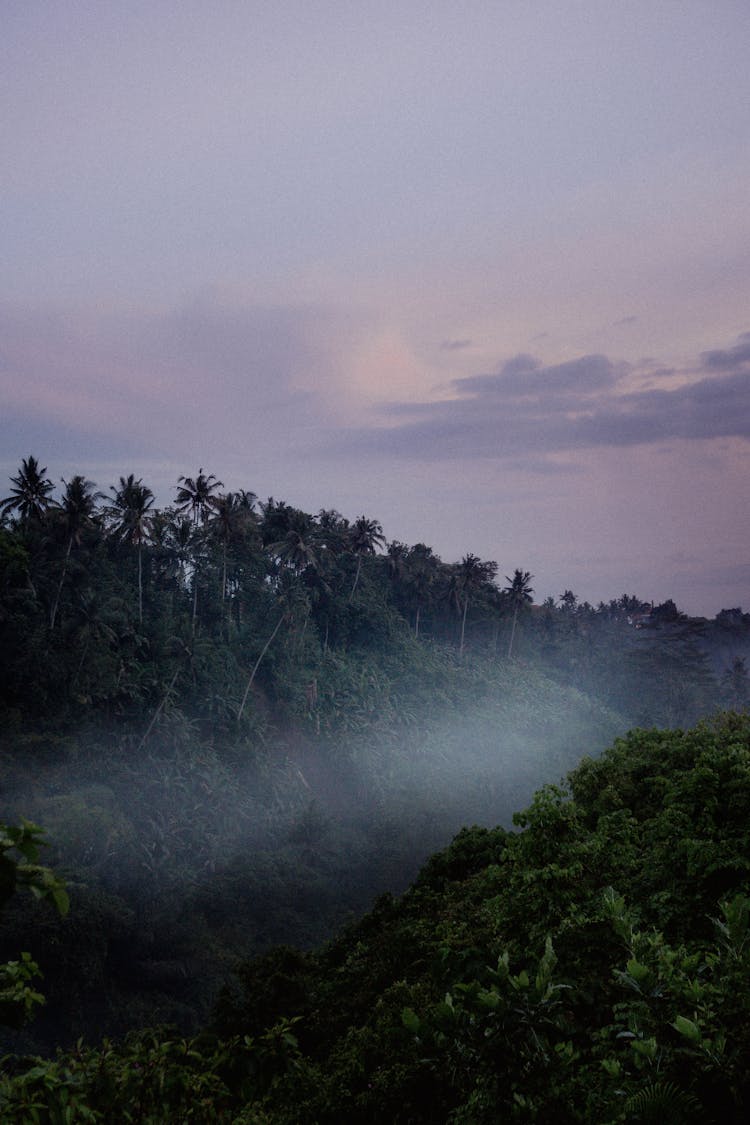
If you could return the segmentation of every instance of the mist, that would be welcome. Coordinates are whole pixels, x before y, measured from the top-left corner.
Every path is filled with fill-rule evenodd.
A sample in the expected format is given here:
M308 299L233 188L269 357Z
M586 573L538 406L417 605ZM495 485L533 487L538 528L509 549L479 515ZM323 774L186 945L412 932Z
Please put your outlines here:
M279 943L312 949L369 909L378 894L403 892L431 853L444 846L464 824L511 826L513 813L526 805L539 785L560 781L585 753L598 753L622 728L622 718L577 692L536 677L536 705L529 708L523 685L485 684L459 714L451 704L403 700L398 737L379 735L377 715L361 730L336 739L311 738L292 728L275 736L261 749L205 746L181 715L167 715L140 749L121 731L83 731L62 737L51 734L30 739L25 759L4 770L3 799L6 820L30 819L45 826L50 847L43 859L69 881L71 916L63 921L16 908L3 928L49 968L48 1006L34 1026L33 1043L71 1041L77 1036L122 1033L139 1018L173 1023L193 1031L204 1021L233 967ZM65 970L80 954L85 932L87 978L76 983L73 1013Z

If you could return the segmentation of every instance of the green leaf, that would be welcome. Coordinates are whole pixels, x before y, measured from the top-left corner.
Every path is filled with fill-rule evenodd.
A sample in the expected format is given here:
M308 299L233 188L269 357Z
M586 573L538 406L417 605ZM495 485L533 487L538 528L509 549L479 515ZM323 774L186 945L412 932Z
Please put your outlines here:
M51 889L50 893L58 913L62 916L66 915L69 911L70 901L68 893L63 886L59 885Z
M692 1042L698 1043L701 1039L701 1032L698 1026L688 1018L678 1015L675 1019L672 1025L679 1033Z
M633 1039L630 1044L635 1053L640 1056L647 1059L652 1060L656 1057L657 1051L657 1043L654 1037L647 1039Z
M500 997L496 991L489 990L481 990L477 995L477 1001L481 1006L490 1010L496 1010L500 1004Z
M644 965L634 958L627 961L627 972L634 980L640 983L648 977L650 971L648 967Z

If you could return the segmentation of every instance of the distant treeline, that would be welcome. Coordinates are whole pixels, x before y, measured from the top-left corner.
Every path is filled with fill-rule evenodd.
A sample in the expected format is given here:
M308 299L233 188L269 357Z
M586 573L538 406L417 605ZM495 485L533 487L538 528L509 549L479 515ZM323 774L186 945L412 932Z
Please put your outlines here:
M518 566L498 583L498 564L467 553L460 562L444 563L428 545L387 542L378 521L363 515L351 522L332 508L313 515L271 498L261 503L251 490L224 491L222 483L203 471L177 481L174 505L158 510L150 487L132 474L103 493L79 474L64 482L58 497L46 469L32 455L24 460L0 508L0 706L20 716L53 717L57 726L100 718L143 722L176 707L215 735L252 737L274 716L301 722L317 732L335 730L341 716L330 680L330 655L384 651L410 637L452 649L457 655L534 663L555 678L583 690L640 724L686 725L720 705L743 706L749 698L745 660L750 644L750 615L737 608L722 611L713 622L686 618L670 600L657 607L632 594L593 607L568 590L535 607L531 573Z

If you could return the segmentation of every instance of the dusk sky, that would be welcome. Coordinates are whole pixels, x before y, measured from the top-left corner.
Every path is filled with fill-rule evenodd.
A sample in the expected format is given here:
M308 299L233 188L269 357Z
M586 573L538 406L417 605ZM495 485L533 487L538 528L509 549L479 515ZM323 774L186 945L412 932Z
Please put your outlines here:
M0 497L24 457L34 453L54 481L81 471L104 490L132 471L169 504L179 475L212 472L231 490L242 486L316 513L322 507L380 520L388 539L429 543L447 563L469 552L498 561L501 580L518 566L534 574L535 601L571 589L593 603L626 593L711 616L724 607L750 608L750 3L746 0L473 0L469 2L253 0L0 0Z

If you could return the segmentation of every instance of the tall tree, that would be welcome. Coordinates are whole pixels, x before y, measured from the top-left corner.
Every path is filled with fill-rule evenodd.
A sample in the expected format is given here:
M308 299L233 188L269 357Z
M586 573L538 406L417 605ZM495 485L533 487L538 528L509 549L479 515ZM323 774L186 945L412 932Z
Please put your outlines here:
M254 505L257 498L255 493L245 490L230 492L216 496L213 502L213 514L209 521L212 533L221 544L222 558L221 583L221 601L225 602L227 595L227 563L229 546L238 535L241 529L251 522L255 523Z
M454 596L461 613L461 623L459 653L462 657L464 650L466 621L469 604L484 587L493 580L497 572L497 564L493 561L482 561L479 557L469 552L455 568L455 578L453 584Z
M320 567L320 534L311 522L309 529L290 528L280 541L268 545L268 550L289 567L298 575L310 567L317 571Z
M433 552L431 548L421 542L412 546L409 550L406 562L405 581L415 607L415 617L414 624L415 636L419 637L421 616L424 609L429 606L438 577L441 564L439 559Z
M167 525L163 539L164 545L168 553L177 581L178 587L185 591L190 589L189 577L193 566L196 546L196 529L190 517L178 514L174 509L170 509L172 517Z
M377 548L385 543L382 526L375 520L370 520L363 515L355 520L349 531L349 541L350 549L357 559L357 566L353 585L349 597L350 603L353 598L360 576L362 560L365 555L374 555Z
M215 492L224 485L213 474L205 475L202 466L196 478L182 476L178 478L178 483L176 499L176 510L189 514L196 525L205 523L210 513L216 506Z
M401 584L405 578L409 549L407 545L397 540L388 543L386 554L387 571L392 582L396 585Z
M322 532L326 548L336 555L342 553L346 548L350 530L350 522L335 509L321 509L316 517L316 521Z
M143 616L142 548L148 538L150 523L149 513L155 499L152 490L131 474L126 478L120 476L119 487L110 486L113 496L113 501L109 508L109 514L113 522L112 531L117 539L130 545L137 549L138 569L138 593L139 623L142 624Z
M192 630L195 634L197 616L199 575L201 571L200 548L202 544L198 534L198 528L206 524L212 511L216 509L217 499L215 492L224 485L212 474L206 475L202 467L195 478L183 476L179 477L175 505L177 511L187 514L192 520L195 533L193 537L194 551L192 562L192 583L193 593Z
M12 488L9 496L0 501L0 514L4 515L16 511L23 525L32 522L40 522L52 503L51 497L54 487L51 481L45 476L48 468L40 467L35 457L31 455L23 460L18 474L10 479L15 488Z
M275 501L271 496L267 501L261 504L262 515L261 530L263 545L267 547L282 542L289 531L296 531L308 537L314 524L313 516L282 501Z
M69 482L63 481L65 489L60 506L60 517L65 533L67 543L61 575L50 615L50 630L54 628L68 564L73 546L79 547L85 529L94 527L97 503L104 495L97 491L94 483L79 475L74 475Z
M512 657L512 652L519 611L532 601L533 589L530 584L533 576L528 572L516 568L512 579L506 576L507 584L504 593L509 600L513 610L512 624L508 650L508 658Z

